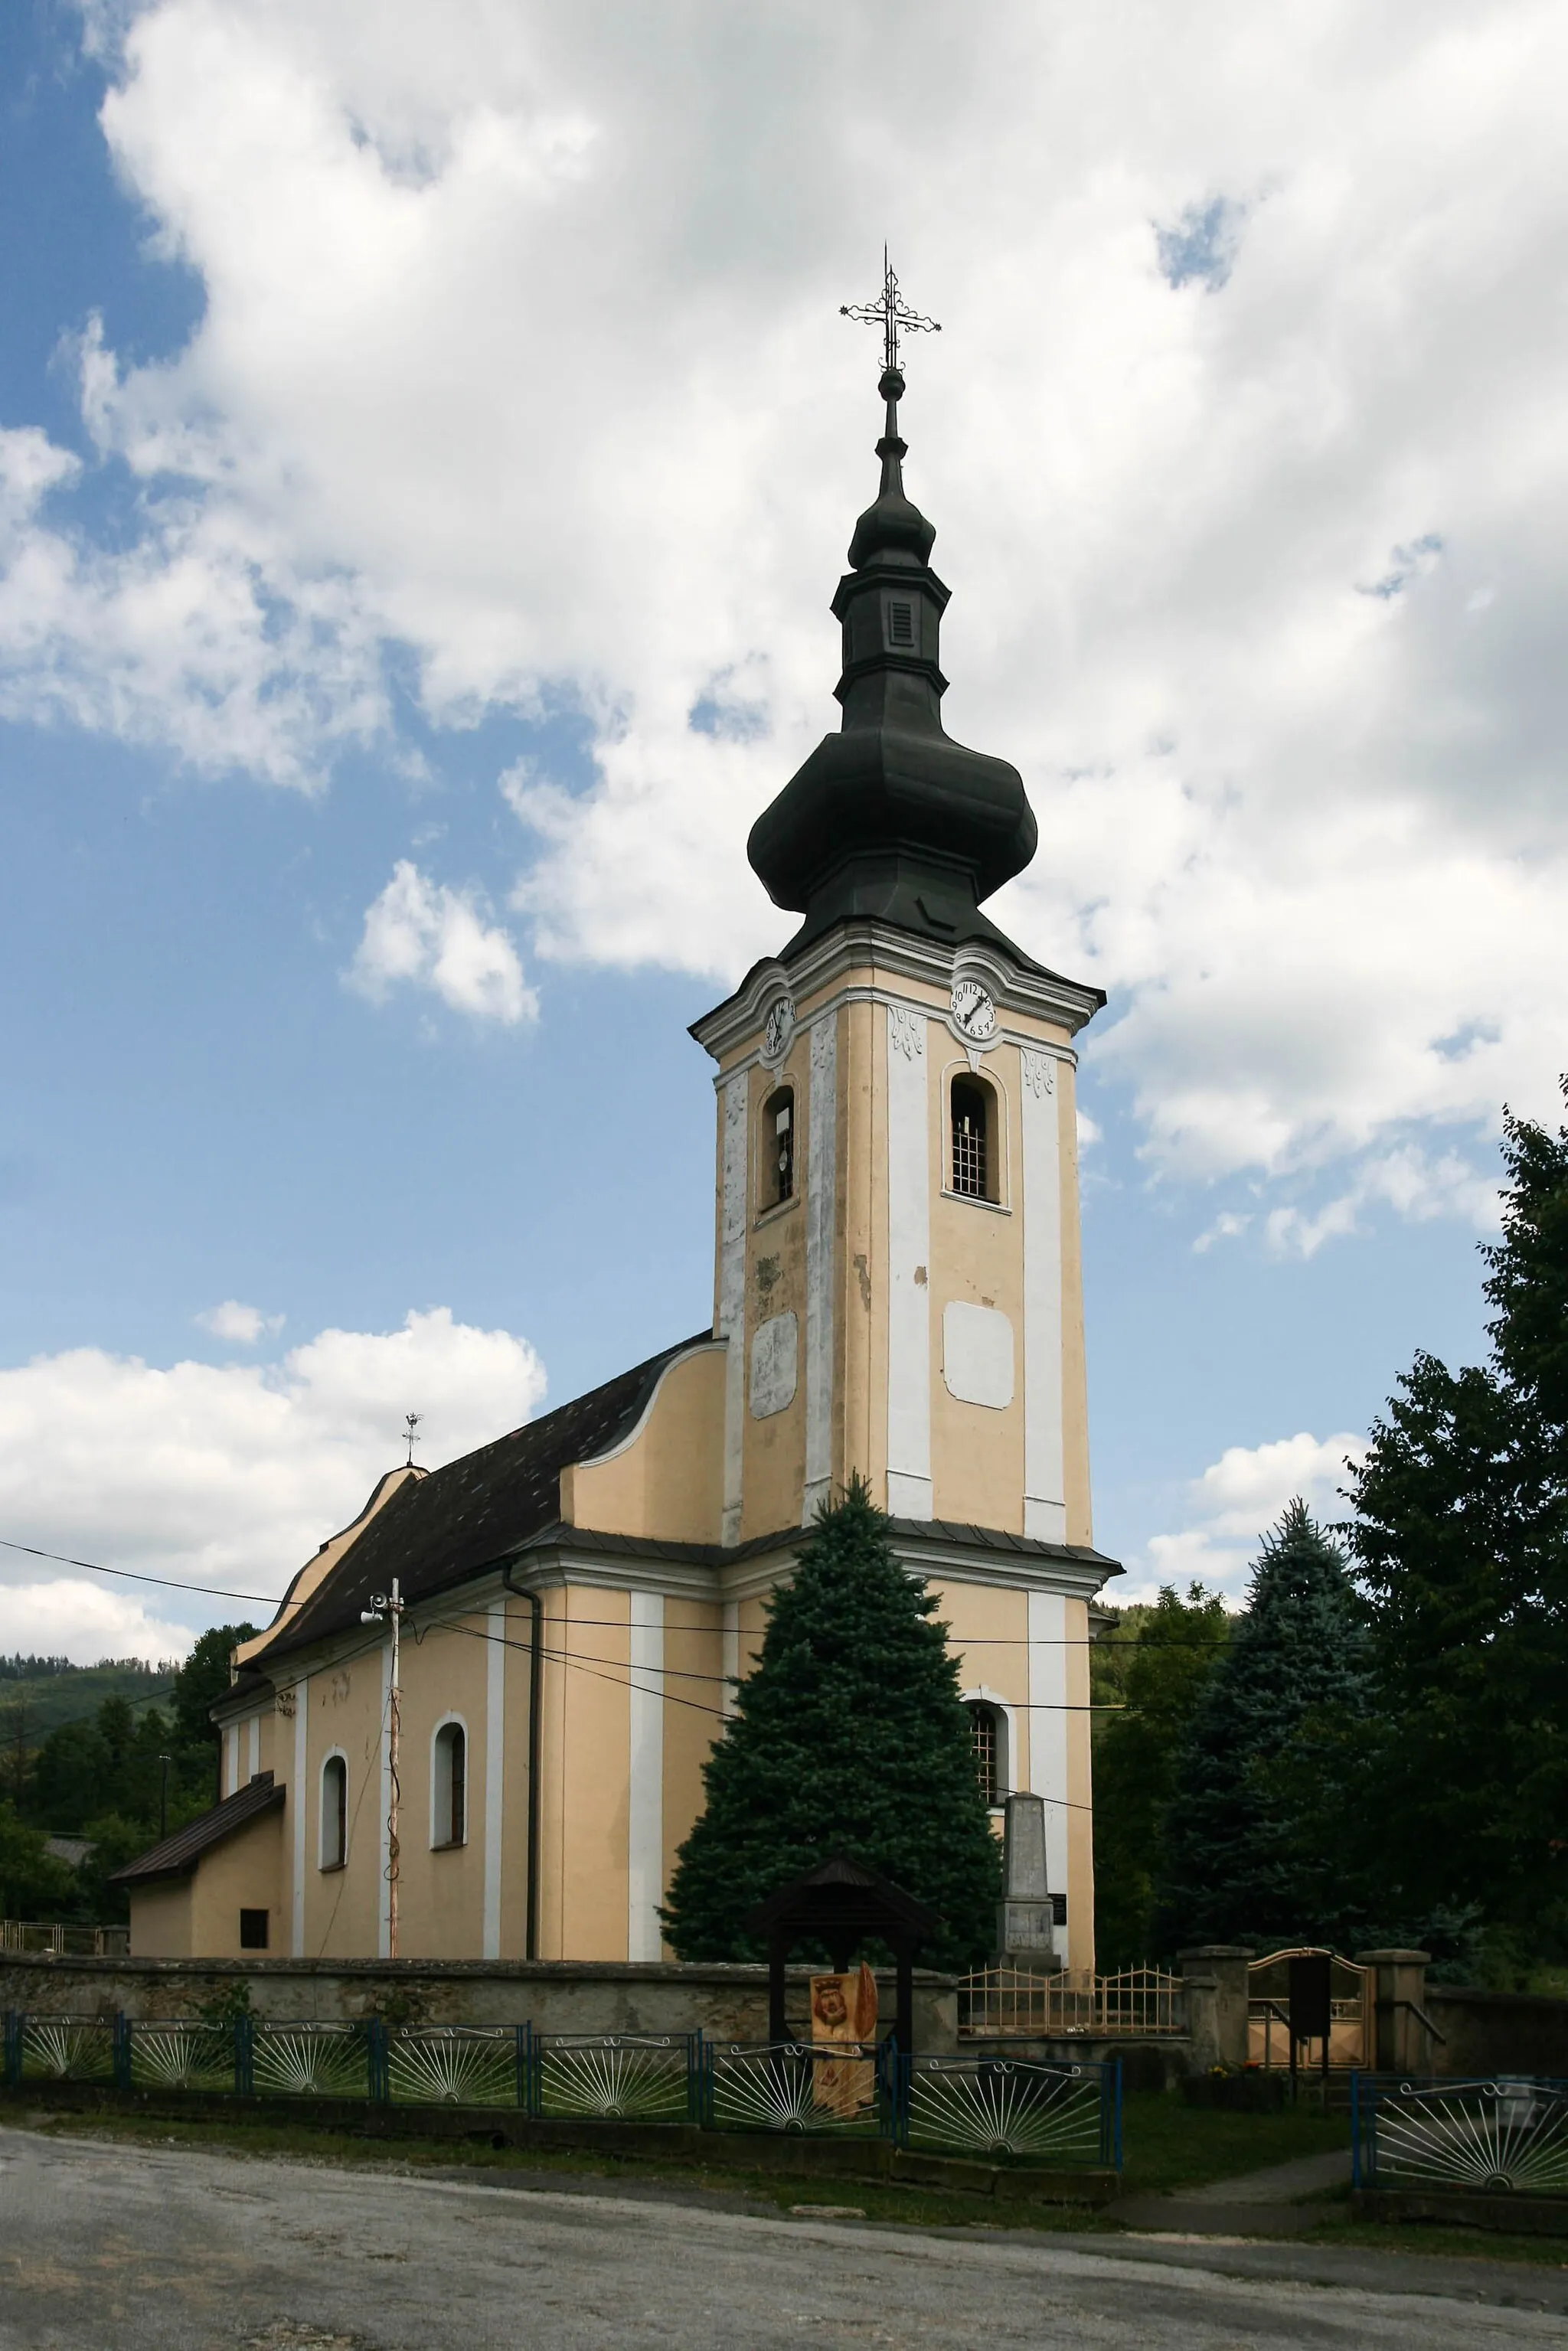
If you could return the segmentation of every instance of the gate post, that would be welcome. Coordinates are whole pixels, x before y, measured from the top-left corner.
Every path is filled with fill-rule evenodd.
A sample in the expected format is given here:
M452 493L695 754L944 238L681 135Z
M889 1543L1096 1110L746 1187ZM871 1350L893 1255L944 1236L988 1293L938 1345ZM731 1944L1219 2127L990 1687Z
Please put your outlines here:
M1248 1947L1207 1945L1179 1952L1176 1959L1183 1977L1194 2070L1201 2073L1218 2066L1239 2071L1249 2057L1249 1965L1253 1955Z
M1425 1996L1425 1975L1431 1955L1420 1950L1397 1948L1364 1952L1358 1956L1358 1964L1374 1971L1374 2047L1368 2053L1369 2064L1378 2072L1411 2075L1431 2072L1434 2061L1420 2016Z

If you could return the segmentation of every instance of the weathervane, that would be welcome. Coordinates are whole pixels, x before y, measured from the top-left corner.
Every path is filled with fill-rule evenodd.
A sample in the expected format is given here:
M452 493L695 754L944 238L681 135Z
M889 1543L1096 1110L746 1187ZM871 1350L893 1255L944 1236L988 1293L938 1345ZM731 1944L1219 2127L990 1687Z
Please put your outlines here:
M414 1440L414 1435L423 1416L416 1413L405 1414L405 1440L408 1447L406 1466L413 1466L413 1447Z
M892 269L884 244L884 283L881 296L874 302L854 306L841 306L841 314L856 321L882 325L884 338L883 371L899 371L899 332L941 331L940 323L914 311L903 299L895 274Z

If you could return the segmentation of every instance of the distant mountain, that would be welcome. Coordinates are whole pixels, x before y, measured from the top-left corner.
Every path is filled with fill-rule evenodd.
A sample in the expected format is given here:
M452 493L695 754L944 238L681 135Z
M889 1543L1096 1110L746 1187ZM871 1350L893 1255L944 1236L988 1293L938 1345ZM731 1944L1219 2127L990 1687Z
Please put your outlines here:
M0 1658L0 1750L13 1746L20 1730L30 1750L58 1724L91 1716L105 1698L117 1696L141 1708L163 1698L172 1687L174 1665L152 1667L137 1659L106 1660L91 1667L78 1667L67 1659L17 1655Z

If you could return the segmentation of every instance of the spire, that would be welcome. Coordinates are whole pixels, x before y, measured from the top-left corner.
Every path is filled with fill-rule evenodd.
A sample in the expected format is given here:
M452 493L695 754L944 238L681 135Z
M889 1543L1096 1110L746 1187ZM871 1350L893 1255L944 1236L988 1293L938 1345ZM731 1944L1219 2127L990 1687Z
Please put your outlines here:
M906 387L898 362L898 333L940 329L907 308L889 266L881 298L842 314L883 326L884 340L879 394L885 405L879 494L856 522L849 550L850 571L841 579L831 606L841 627L841 732L825 738L751 830L747 856L775 902L807 917L785 955L842 919L871 915L935 939L1001 938L978 904L1032 858L1038 832L1019 776L1008 763L967 749L947 737L941 722L940 622L950 591L929 567L936 529L904 493L898 407Z

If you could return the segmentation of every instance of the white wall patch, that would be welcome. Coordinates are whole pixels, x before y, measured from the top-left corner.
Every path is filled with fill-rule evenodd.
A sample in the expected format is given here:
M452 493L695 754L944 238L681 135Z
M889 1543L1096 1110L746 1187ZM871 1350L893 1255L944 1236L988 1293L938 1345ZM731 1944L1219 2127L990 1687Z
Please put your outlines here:
M1009 1318L999 1311L963 1301L951 1301L945 1307L943 1330L944 1375L948 1391L956 1400L991 1409L1004 1409L1012 1403L1015 1391L1014 1331Z
M795 1397L798 1382L798 1322L792 1310L775 1316L759 1325L752 1342L749 1392L750 1410L754 1418L762 1419L786 1409Z

